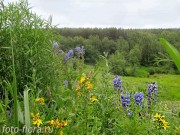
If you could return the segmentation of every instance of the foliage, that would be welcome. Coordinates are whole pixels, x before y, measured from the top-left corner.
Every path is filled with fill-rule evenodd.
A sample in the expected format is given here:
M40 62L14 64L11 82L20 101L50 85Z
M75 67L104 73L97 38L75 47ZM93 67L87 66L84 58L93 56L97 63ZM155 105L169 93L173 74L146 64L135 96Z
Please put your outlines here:
M170 56L166 54L165 48L163 48L159 41L159 37L168 37L169 40L172 36L172 42L179 51L180 47L180 42L178 37L180 34L178 30L161 29L153 30L126 30L113 28L101 29L96 28L92 29L88 28L62 28L56 30L61 34L60 46L63 50L67 50L78 45L84 45L87 50L86 52L85 61L86 64L95 64L98 59L98 55L102 55L104 51L109 53L110 62L112 58L115 52L121 53L124 57L123 60L125 60L125 67L132 66L140 66L147 67L151 66L159 68L164 68L163 73L169 73L168 67L170 69L172 74L177 73L177 69L170 60L167 65L167 62L161 61L158 63L154 64L154 62L158 57L160 58L162 53L168 60ZM162 73L158 71L153 70L157 73ZM113 70L116 68L112 69ZM112 71L115 72L117 71Z

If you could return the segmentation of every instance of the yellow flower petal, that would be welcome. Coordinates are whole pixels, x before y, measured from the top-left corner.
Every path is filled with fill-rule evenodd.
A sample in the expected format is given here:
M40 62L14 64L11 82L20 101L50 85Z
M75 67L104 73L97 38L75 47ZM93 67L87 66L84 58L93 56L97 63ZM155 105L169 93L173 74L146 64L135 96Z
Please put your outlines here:
M97 97L95 96L91 96L90 101L93 102L98 101Z

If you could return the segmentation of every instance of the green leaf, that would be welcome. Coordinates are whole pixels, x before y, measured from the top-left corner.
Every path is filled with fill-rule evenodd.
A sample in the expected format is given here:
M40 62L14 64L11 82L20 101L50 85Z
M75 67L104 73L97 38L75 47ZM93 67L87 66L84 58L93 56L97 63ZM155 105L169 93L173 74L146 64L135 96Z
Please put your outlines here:
M25 115L24 113L25 117L25 125L28 127L32 126L31 125L30 120L30 116L29 105L28 92L29 90L26 86L26 89L24 91L24 109ZM28 134L30 133L25 133Z
M24 124L24 115L19 102L18 103L18 121L19 121Z
M166 40L162 38L160 38L160 42L163 44L167 51L169 53L177 67L179 72L180 72L180 55L179 51Z

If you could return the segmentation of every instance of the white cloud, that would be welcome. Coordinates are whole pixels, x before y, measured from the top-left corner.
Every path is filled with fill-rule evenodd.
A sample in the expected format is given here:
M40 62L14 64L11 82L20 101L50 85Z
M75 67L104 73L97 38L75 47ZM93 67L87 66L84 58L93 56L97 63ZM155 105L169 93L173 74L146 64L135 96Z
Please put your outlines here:
M53 20L53 24L59 24L59 27L111 27L132 28L148 28L150 27L155 28L180 27L180 15L179 17L180 9L180 0L170 0L172 1L166 0L50 0L36 0L29 0L29 2L33 8L31 9L36 13L46 19L52 14ZM6 0L9 1L15 1L13 0Z

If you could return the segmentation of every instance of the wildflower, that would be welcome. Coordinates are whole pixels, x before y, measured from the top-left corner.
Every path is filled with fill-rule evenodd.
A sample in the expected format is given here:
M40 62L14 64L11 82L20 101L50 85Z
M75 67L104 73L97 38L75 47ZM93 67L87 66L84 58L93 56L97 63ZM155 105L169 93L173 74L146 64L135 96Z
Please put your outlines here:
M155 117L156 121L157 120L161 118L161 115L157 113L156 113L154 117Z
M54 125L55 121L54 123L54 120L50 120L52 121L48 121L49 126L50 125Z
M136 104L140 104L138 105L142 106L142 103L144 96L142 92L138 93L136 93L134 94L134 98L136 102Z
M87 89L92 89L93 88L93 84L89 82L86 82L86 85Z
M127 91L126 95L127 96L121 95L121 102L123 107L125 108L130 105L130 95Z
M38 112L35 116L32 112L31 115L31 117L33 117L32 123L33 125L37 125L38 128L42 123L42 120L41 120Z
M69 50L68 53L65 54L64 60L66 61L70 58L74 56L74 54L73 50Z
M44 98L36 98L35 101L36 102L42 105L44 105Z
M122 79L120 77L119 79L117 75L116 75L113 80L114 85L114 89L117 90L121 90L122 92Z
M65 126L67 126L68 123L67 120L62 120L62 122L60 123L58 118L57 117L55 121L53 120L49 121L48 124L57 128L61 128Z
M69 57L73 57L74 55L74 54L73 50L69 50L67 54L68 54Z
M148 108L150 109L152 102L153 98L155 103L156 101L157 103L158 91L158 85L154 82L152 82L152 83L148 85Z
M93 102L98 101L97 97L95 96L91 96L90 101Z
M76 47L75 50L78 57L79 59L83 54L84 56L85 51L84 46L80 47Z
M157 113L156 113L154 117L155 117L155 121L157 122L158 126L158 128L163 128L165 130L169 127L168 124L169 123L165 120L164 116Z
M54 126L57 127L59 126L59 119L57 118L54 122Z
M80 84L81 84L87 81L89 79L86 77L82 76L78 82Z
M63 128L65 125L66 127L68 123L67 120L62 120L62 124Z

